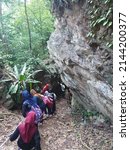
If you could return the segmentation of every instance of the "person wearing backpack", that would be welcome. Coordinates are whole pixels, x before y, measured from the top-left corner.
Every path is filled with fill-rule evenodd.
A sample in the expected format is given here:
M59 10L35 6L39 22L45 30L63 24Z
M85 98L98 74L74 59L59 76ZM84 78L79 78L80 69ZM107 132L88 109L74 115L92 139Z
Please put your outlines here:
M51 100L52 106L50 109L50 114L53 115L55 113L56 109L56 94L52 92L45 91L44 96L46 97L47 96L49 100L50 102Z
M38 124L40 121L42 124L43 120L43 116L42 112L40 108L37 104L35 100L34 100L32 95L31 97L31 94L26 90L25 89L22 93L22 96L24 100L23 102L22 109L22 113L23 117L27 117L26 116L29 111L34 111L36 114L36 123Z
M41 92L44 96L45 91L48 91L50 88L50 84L48 83L46 84L45 85L42 89Z
M13 141L17 139L18 138L17 144L19 148L19 150L21 149L24 150L32 150L30 149L35 148L35 150L41 150L40 141L40 136L37 125L35 123L36 116L35 112L31 111L27 113L26 117L24 122L19 124L15 131L14 130L13 134L10 135L10 141Z
M43 95L39 93L38 93L33 89L31 89L30 93L33 97L33 99L37 104L40 108L43 114L44 113L45 113L46 106L43 100Z
M48 113L48 115L52 115L53 101L53 99L47 96L41 95L43 94L38 93L33 89L32 88L30 92L31 94L32 96L33 94L33 99L36 99L36 101L40 108L43 109L43 110L47 116ZM40 104L41 100L44 105L44 107L43 108L39 106L43 106Z

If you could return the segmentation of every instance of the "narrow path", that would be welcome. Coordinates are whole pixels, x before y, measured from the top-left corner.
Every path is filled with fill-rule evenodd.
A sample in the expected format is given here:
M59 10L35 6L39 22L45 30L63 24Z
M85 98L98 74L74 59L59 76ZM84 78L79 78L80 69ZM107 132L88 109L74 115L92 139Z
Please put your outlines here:
M43 150L112 150L112 130L110 127L100 128L93 127L91 124L87 124L85 128L83 124L81 124L81 119L80 116L76 116L75 119L79 121L80 121L77 125L74 123L75 121L71 114L71 110L68 105L66 99L63 99L57 102L57 111L56 115L49 119L45 120L43 126L40 126L41 135L42 139L42 144Z
M44 121L44 123L43 127L40 128L40 130L43 136L42 141L43 149L48 150L84 150L84 149L80 143L78 137L78 133L73 122L71 114L71 109L69 108L65 99L61 99L57 104L57 112L55 116L53 116L47 120Z
M108 127L101 128L93 127L93 125L87 123L86 127L81 124L82 123L76 124L74 123L74 119L71 114L71 110L68 105L66 99L62 99L57 101L57 110L56 115L53 116L44 120L44 121L43 125L40 125L39 128L41 136L41 144L42 150L112 150L112 128ZM22 117L21 117L18 112L16 115L11 114L10 117L8 114L5 118L5 114L4 116L4 120L0 122L0 129L1 127L0 134L0 145L6 139L8 134L16 127ZM17 147L16 142L12 143L8 141L3 147L1 150L17 150ZM5 113L10 113L9 111L7 112L7 110L3 110L3 106L0 110L0 114ZM75 116L77 117L76 119L80 121L82 121L81 120L80 116ZM3 111L1 112L2 109Z

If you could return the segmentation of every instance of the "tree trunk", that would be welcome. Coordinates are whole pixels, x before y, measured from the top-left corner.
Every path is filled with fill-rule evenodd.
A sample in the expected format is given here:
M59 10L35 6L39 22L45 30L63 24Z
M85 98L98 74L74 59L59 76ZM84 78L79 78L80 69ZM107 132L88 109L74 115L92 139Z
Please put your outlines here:
M28 16L27 9L26 0L24 0L25 13L26 17L27 25L28 29L29 41L29 49L31 52L32 55L32 42L31 33L29 21Z
M2 7L2 2L0 2L0 31L1 29L0 34L0 38L5 49L5 50L9 50L8 43L6 36L6 34L4 28L3 20Z
M39 21L40 27L40 31L41 39L42 37L43 38L43 31L42 24L41 11L41 6L39 5L39 1L37 0L37 2L39 13ZM44 50L45 46L45 44L44 40L42 38L41 40L41 42L43 50Z

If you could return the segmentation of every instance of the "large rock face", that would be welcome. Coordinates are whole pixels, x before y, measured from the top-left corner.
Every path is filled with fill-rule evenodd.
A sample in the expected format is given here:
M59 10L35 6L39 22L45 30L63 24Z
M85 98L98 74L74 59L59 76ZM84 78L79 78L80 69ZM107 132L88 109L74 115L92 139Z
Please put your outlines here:
M74 99L81 103L86 109L92 110L96 110L107 116L112 120L113 112L112 101L112 50L104 46L106 41L99 41L95 38L91 44L89 40L85 35L89 32L88 20L88 16L84 13L86 8L83 6L87 5L83 3L81 4L74 4L72 10L66 9L64 10L64 14L56 19L55 24L55 30L52 34L48 42L48 46L50 57L54 60L63 81L71 90ZM104 27L100 27L98 34L102 35L104 31Z

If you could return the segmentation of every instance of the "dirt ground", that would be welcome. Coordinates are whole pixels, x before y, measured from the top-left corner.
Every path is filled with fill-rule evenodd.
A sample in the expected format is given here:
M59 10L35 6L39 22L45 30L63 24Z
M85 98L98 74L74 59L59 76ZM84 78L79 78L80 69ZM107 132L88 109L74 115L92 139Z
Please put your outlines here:
M46 119L43 124L44 125L39 125L39 128L41 136L41 144L42 150L111 150L113 149L112 144L113 146L113 138L112 127L108 126L101 127L97 127L90 123L86 123L85 126L81 121L81 117L79 116L72 116L70 107L69 106L66 99L62 99L57 101L57 111L55 115ZM21 116L20 112L12 112L7 110L1 106L0 107L0 145L5 142L8 137L17 126L21 120L23 120L22 116ZM1 148L0 146L0 150L18 150L18 148L16 142L17 141L13 142L7 141Z

